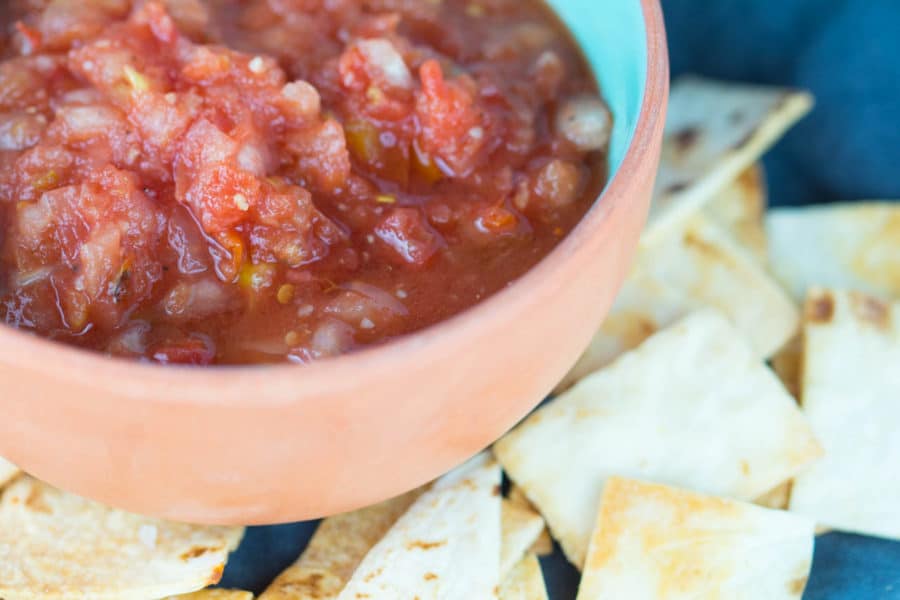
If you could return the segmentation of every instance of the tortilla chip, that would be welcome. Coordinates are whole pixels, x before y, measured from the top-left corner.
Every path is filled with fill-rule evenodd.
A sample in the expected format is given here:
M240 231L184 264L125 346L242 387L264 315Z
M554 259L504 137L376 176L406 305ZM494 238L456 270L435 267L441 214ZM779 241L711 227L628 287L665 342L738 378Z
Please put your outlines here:
M767 217L767 230L770 238L771 268L799 303L803 302L810 287L819 286L841 289L852 289L888 300L900 299L900 203L862 203L849 205L834 205L772 210Z
M540 557L550 555L554 552L553 542L545 523L541 532L528 551ZM521 488L514 484L510 484L507 499L509 502L537 513L537 509L529 500Z
M900 539L900 482L893 476L900 461L900 367L900 303L890 305L860 293L814 289L806 303L805 360L803 383L803 409L826 450L825 458L795 480L790 503L791 510L810 515L819 522L834 529Z
M656 244L641 248L633 272L627 279L609 315L592 340L588 348L555 390L560 393L585 376L609 364L624 352L640 345L645 339L696 309L706 306L717 308L730 319L751 343L761 358L770 356L795 334L799 323L798 310L790 298L751 254L708 218L698 215L687 220L683 229Z
M548 600L548 595L540 564L535 554L529 554L518 563L504 581L499 592L499 600Z
M246 591L219 589L207 589L191 593L175 596L171 596L164 600L253 600L253 593Z
M0 501L0 597L10 600L80 598L119 600L159 598L198 590L219 582L229 553L237 547L243 534L243 527L208 527L169 522L125 513L58 490L28 476L20 478L5 490Z
M764 170L760 163L756 163L745 171L733 182L717 194L704 209L706 216L718 224L736 241L748 250L762 265L768 261L768 244L765 229L765 217L768 201Z
M494 451L510 478L521 486L539 510L569 559L577 566L583 565L598 500L606 478L618 474L665 482L720 495L751 501L796 474L821 454L821 449L793 399L723 316L710 309L692 315L655 336L602 371L597 372L539 410L495 445Z
M716 308L726 315L751 344L760 357L768 358L783 346L797 331L799 324L799 312L791 299L748 251L735 242L708 218L698 215L688 220L684 229L657 244L643 249L639 256L640 266L649 276L678 290L693 304Z
M797 515L659 485L612 477L606 484L578 596L578 600L613 599L644 600L676 600L723 598L731 600L783 600L801 599L811 567L814 543L813 522Z
M809 94L792 90L718 82L685 76L673 84L669 104L662 158L647 230L644 234L644 241L653 242L678 228L681 222L713 199L715 195L760 158L789 128L812 108L813 98Z
M802 395L803 344L801 334L793 338L771 358L771 366L782 382L795 399L799 402Z
M546 526L545 526L541 533L529 550L532 553L540 557L548 556L554 554L554 545L553 540Z
M340 595L339 600L357 600L362 597L371 600L454 598L491 598L500 584L499 569L501 546L500 467L486 452L437 481L432 488L418 499L366 556Z
M304 552L297 561L274 580L258 600L332 600L338 596L368 552L424 492L426 488L420 488L401 496L360 510L331 517L322 521Z
M502 535L500 561L500 576L501 582L518 562L523 558L530 548L538 539L545 526L543 518L531 508L525 507L504 499L502 503L501 518L501 531Z
M792 482L788 481L780 485L763 495L755 499L753 503L768 508L780 510L786 510L789 504Z
M0 457L0 488L13 479L20 471L17 466Z

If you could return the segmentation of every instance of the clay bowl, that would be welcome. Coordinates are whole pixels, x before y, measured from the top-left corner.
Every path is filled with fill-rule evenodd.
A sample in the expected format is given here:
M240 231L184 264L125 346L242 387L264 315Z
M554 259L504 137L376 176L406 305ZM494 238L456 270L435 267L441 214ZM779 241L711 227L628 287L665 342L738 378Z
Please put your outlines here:
M175 368L136 364L66 347L0 326L0 453L36 476L62 488L131 511L190 522L256 524L304 520L353 509L388 498L434 478L492 443L541 401L573 363L608 310L630 264L646 215L659 157L668 90L668 69L663 22L658 0L560 0L554 3L588 54L618 121L611 154L612 179L599 200L573 233L541 264L502 292L451 320L386 345L304 367Z

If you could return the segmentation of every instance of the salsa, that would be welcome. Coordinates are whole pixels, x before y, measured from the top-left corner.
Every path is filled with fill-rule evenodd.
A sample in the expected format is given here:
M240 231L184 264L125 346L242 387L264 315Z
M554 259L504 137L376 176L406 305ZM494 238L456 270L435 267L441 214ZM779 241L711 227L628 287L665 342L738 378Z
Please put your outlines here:
M611 118L589 69L566 30L539 0L7 0L0 10L5 33L0 40L0 314L4 323L59 341L122 357L176 364L229 364L316 360L409 333L456 314L503 288L548 254L590 208L604 181Z

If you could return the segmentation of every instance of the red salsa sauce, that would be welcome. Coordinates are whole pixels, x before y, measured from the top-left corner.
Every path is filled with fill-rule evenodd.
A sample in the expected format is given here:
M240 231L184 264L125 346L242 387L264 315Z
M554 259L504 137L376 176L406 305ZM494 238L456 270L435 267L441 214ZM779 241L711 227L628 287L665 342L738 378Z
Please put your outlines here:
M311 361L387 340L448 318L500 290L537 263L579 222L603 185L611 119L587 65L565 29L539 0L8 0L4 6L0 70L0 322L59 341L113 355L163 363L222 364Z

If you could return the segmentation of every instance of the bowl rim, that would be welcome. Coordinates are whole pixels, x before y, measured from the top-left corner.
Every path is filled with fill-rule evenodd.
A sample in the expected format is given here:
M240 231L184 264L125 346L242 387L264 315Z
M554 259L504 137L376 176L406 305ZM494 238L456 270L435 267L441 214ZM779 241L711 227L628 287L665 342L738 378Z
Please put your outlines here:
M465 338L475 334L484 320L498 319L542 280L546 279L584 245L616 206L612 199L628 200L629 181L650 149L658 120L665 118L664 101L668 91L669 71L663 15L659 0L640 0L646 37L646 72L643 96L637 123L622 161L593 205L570 233L540 262L492 296L457 314L421 330L346 354L301 365L287 363L231 365L197 367L152 364L131 359L108 356L95 351L75 347L0 324L0 362L34 371L34 365L43 365L40 369L54 368L60 378L96 385L99 377L122 382L140 382L140 395L144 401L170 404L175 399L203 402L250 402L258 404L284 401L285 395L275 393L272 398L258 393L249 398L243 394L209 394L209 389L262 391L272 387L272 382L295 378L316 389L329 389L325 383L351 372L357 380L403 363L443 344L447 337ZM294 396L305 395L294 389Z

